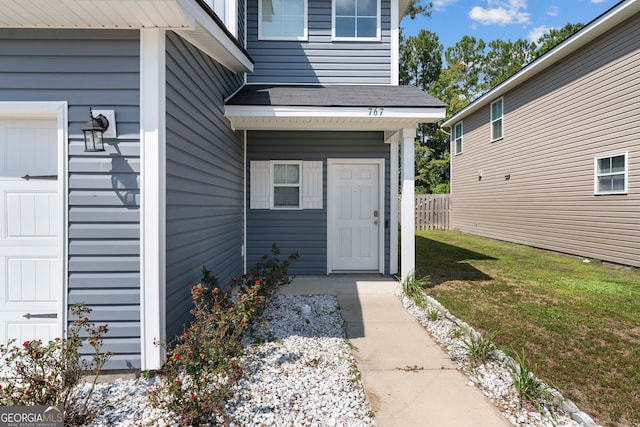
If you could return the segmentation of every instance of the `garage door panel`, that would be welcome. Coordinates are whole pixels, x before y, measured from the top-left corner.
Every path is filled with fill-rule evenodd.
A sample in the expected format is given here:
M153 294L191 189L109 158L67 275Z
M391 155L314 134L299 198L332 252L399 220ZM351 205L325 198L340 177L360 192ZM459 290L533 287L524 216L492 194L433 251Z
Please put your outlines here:
M62 214L62 205L55 177L58 173L57 161L58 153L58 137L57 120L38 117L8 118L0 118L0 342L4 343L13 338L19 342L35 339L48 340L61 333L62 327L56 315L60 310L62 291L62 271L59 251ZM25 175L42 179L23 179Z
M56 258L15 258L7 257L7 283L20 283L21 287L15 286L8 286L9 291L7 300L7 304L49 302L54 304L57 300L57 296L53 295L51 285L58 275Z
M56 206L57 198L57 194L52 192L45 193L43 192L32 193L22 192L8 192L6 195L6 228L8 237L53 237L57 236L57 225L58 218Z
M30 175L39 174L57 174L57 146L56 142L57 132L51 132L51 123L40 123L29 120L14 119L5 123L0 136L0 156L5 161L0 163L0 176L14 178L24 176L25 172Z

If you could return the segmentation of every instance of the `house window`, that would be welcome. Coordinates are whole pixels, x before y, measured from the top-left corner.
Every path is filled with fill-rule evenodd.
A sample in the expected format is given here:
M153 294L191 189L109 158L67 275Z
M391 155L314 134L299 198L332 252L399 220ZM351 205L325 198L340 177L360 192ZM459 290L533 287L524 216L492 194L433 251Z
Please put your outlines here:
M461 154L463 151L463 124L464 123L460 122L454 126L454 132L455 150L455 154Z
M627 153L623 153L610 156L595 157L595 194L627 194L627 176L628 164Z
M273 209L277 210L290 209L323 209L323 161L263 161L251 160L250 165L250 209Z
M491 104L491 140L492 142L502 138L503 136L503 98L501 98Z
M307 40L307 11L308 7L307 0L259 0L259 38L270 40Z
M373 40L379 40L380 36L380 0L333 0L332 8L333 16L333 40L348 39Z
M299 161L295 163L274 163L272 176L273 178L273 204L273 208L293 209L301 207L301 165Z

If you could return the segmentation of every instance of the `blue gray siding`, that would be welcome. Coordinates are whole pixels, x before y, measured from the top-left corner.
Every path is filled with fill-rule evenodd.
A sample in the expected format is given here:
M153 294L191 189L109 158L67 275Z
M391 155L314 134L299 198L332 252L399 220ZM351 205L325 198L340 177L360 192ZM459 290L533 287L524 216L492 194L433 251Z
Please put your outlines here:
M201 269L204 265L219 277L222 285L242 273L242 260L241 253L243 233L242 215L243 209L243 133L232 131L223 115L225 98L232 94L242 83L242 76L233 74L173 33L167 33L166 97L167 181L166 209L167 221L167 339L182 331L182 326L189 318L190 301L189 284L198 282L201 277Z
M247 214L247 266L253 266L263 254L270 252L272 243L277 243L284 257L296 251L300 253L300 258L292 265L291 272L295 274L327 274L327 158L385 158L385 198L384 207L386 220L390 218L390 152L389 145L383 142L383 134L379 132L308 132L286 131L249 131L248 136L248 160L290 160L323 161L323 209L314 209L290 211L282 210L248 209ZM389 257L390 249L389 230L387 226L385 234L385 273L389 273Z
M139 32L133 31L36 30L0 30L0 101L67 101L69 106L69 155L68 159L69 203L68 303L84 302L94 310L89 319L98 323L108 323L110 329L105 341L105 350L117 353L111 360L109 368L140 367L139 252ZM88 119L89 107L115 110L118 140L109 140L104 153L84 153L81 128Z
M248 83L312 83L329 84L333 83L352 84L391 84L390 0L381 0L381 40L373 42L331 41L331 1L323 0L308 0L308 41L286 41L258 40L258 0L246 0L248 5L247 48L255 63L254 72L247 76Z
M237 34L234 35L242 46L246 47L245 43L246 23L245 14L245 10L246 0L237 0Z

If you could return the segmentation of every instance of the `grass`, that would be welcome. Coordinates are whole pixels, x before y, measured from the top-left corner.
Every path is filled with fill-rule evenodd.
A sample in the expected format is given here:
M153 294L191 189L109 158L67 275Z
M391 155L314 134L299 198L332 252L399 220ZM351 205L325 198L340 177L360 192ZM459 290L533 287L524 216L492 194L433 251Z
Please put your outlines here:
M502 242L454 231L418 231L416 235L416 277L429 276L431 280L426 292L438 300L456 316L481 332L500 330L494 341L499 348L521 349L536 368L535 373L544 381L557 387L564 396L572 400L599 423L608 426L640 426L640 271L635 268L616 266L596 261L583 264L582 259L549 252L521 245Z

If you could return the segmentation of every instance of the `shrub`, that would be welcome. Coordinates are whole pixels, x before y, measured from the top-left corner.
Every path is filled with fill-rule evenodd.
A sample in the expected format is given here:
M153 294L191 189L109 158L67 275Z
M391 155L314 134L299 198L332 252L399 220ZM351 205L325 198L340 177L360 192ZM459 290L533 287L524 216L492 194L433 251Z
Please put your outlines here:
M493 342L500 333L500 331L490 331L485 337L473 331L469 331L466 337L462 339L459 345L462 348L469 354L469 360L472 369L476 369L477 365L485 362L492 351L498 350L496 346Z
M76 304L71 309L72 314L77 317L70 325L65 339L57 338L45 344L40 340L25 341L19 346L13 340L6 346L0 344L0 354L4 359L0 380L0 406L16 405L31 406L35 405L52 406L62 406L65 414L65 425L83 425L95 417L100 409L92 408L89 412L89 401L102 368L112 353L102 353L103 337L108 331L107 325L96 325L90 322L87 316L92 310L83 304ZM93 372L93 379L87 395L81 401L76 397L75 388L87 371ZM90 358L81 356L79 351L84 342L92 349Z
M511 372L515 387L519 400L519 410L522 406L523 402L530 402L541 414L548 414L552 420L556 417L553 408L553 400L554 398L553 389L540 380L529 368L524 350L520 353L511 351L512 356L508 363L508 367Z
M423 288L429 285L430 279L427 275L421 279L415 278L412 273L402 282L402 287L404 294L408 296L417 306L421 308L425 308L426 304L426 299Z
M261 314L279 287L289 284L292 278L287 275L288 266L299 256L295 253L283 261L278 260L279 251L274 243L271 255L267 255L241 279L235 279L225 292L220 289L217 277L206 268L202 270L203 276L200 284L190 286L193 305L191 312L194 320L186 326L184 332L177 338L174 346L167 354L160 384L152 393L152 401L155 405L167 408L180 416L180 425L200 425L206 423L215 415L222 415L225 401L230 395L233 387L243 375L241 359L243 349L241 338L254 319Z

